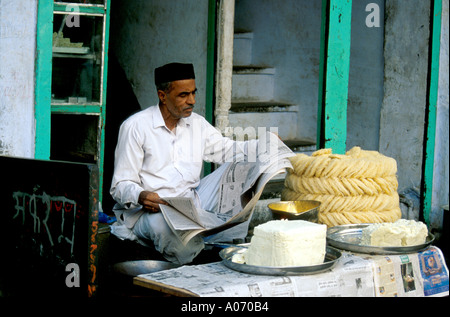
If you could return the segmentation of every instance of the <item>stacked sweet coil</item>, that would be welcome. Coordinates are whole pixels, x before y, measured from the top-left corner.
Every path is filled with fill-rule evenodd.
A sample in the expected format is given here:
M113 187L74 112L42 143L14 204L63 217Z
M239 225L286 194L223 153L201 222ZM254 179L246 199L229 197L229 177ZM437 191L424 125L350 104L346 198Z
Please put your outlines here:
M298 154L290 159L294 169L289 169L285 182L285 187L282 193L281 200L316 200L321 202L319 213L319 222L325 224L330 227L338 225L351 224L393 222L401 218L401 212L398 193L397 166L395 159L387 157L375 151L365 151L358 147L354 147L344 155L333 154L330 148L316 151L310 156L303 154Z

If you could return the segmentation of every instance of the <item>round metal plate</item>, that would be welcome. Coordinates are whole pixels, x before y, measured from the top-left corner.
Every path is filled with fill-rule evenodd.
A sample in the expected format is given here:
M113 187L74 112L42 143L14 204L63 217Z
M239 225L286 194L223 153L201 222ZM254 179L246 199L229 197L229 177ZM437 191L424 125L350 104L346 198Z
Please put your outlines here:
M426 249L433 243L434 239L433 234L429 233L425 243L413 246L397 247L382 247L363 245L360 244L362 235L362 229L370 225L371 224L355 224L353 225L342 225L329 228L327 232L327 240L328 244L336 248L357 253L360 253L376 255L389 255L413 253Z
M235 247L231 247L221 250L219 254L223 261L224 265L231 269L244 273L259 275L273 275L277 276L296 275L316 274L331 269L337 262L341 255L340 251L330 247L326 248L325 262L321 264L309 266L287 267L278 267L260 266L250 265L233 262L232 259L233 255L247 251L247 247L241 247L237 246Z
M114 272L130 276L137 276L141 274L146 274L175 268L180 266L179 265L168 262L153 260L138 260L136 261L130 261L122 262L114 264L113 268Z

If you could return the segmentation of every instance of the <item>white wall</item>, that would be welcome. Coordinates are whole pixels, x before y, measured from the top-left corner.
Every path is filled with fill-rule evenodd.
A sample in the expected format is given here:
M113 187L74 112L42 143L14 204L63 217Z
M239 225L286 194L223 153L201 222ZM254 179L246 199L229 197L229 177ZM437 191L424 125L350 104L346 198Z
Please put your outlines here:
M398 169L399 187L400 192L409 188L420 188L422 169L425 109L427 101L426 96L428 67L429 21L430 1L416 0L411 0L411 5L405 6L402 0L386 0L385 49L385 67L384 98L381 113L379 151L397 160Z
M279 1L267 0L236 0L235 29L253 32L253 53L252 60L255 65L272 67L276 68L274 98L275 100L299 105L298 124L298 138L315 140L317 127L318 79L320 60L321 1L300 0L283 0Z
M208 1L200 0L112 0L111 13L110 52L116 55L132 86L142 108L154 105L158 102L154 81L154 68L170 62L194 63L198 92L195 112L204 114L205 108L207 49L207 35Z
M347 118L347 150L357 145L367 150L378 150L379 142L380 116L380 111L383 98L384 64L384 57L383 53L384 45L384 0L354 0L352 3L352 14L351 47ZM366 24L366 19L370 12L365 11L368 4L376 4L379 9L379 27L368 27Z
M24 157L34 158L35 136L34 111L34 81L36 24L37 0L0 0L0 7L0 155Z

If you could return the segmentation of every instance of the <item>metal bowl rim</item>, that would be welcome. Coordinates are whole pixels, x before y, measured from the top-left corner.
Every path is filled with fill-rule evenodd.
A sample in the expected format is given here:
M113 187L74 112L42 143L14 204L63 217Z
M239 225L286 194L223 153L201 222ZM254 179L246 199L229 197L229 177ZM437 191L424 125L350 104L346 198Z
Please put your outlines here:
M284 205L297 202L303 202L314 203L316 206L306 211L312 210L319 207L321 204L321 202L316 200L292 200L290 201L282 201L272 202L267 205L267 207L271 209L271 210L275 210L269 206L273 205L272 206L277 204ZM279 211L278 209L277 211Z

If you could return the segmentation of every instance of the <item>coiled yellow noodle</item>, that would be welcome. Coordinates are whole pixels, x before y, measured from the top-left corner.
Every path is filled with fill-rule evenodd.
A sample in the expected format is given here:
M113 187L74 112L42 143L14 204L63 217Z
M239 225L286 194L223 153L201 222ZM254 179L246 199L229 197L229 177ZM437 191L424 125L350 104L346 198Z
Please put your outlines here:
M396 161L375 151L365 151L355 146L344 155L336 155L329 149L318 150L311 155L299 154L291 158L293 169L289 170L285 180L285 188L282 193L282 200L316 200L321 202L319 214L319 222L332 226L345 224L364 223L394 222L402 216L399 204L397 173L397 166Z

